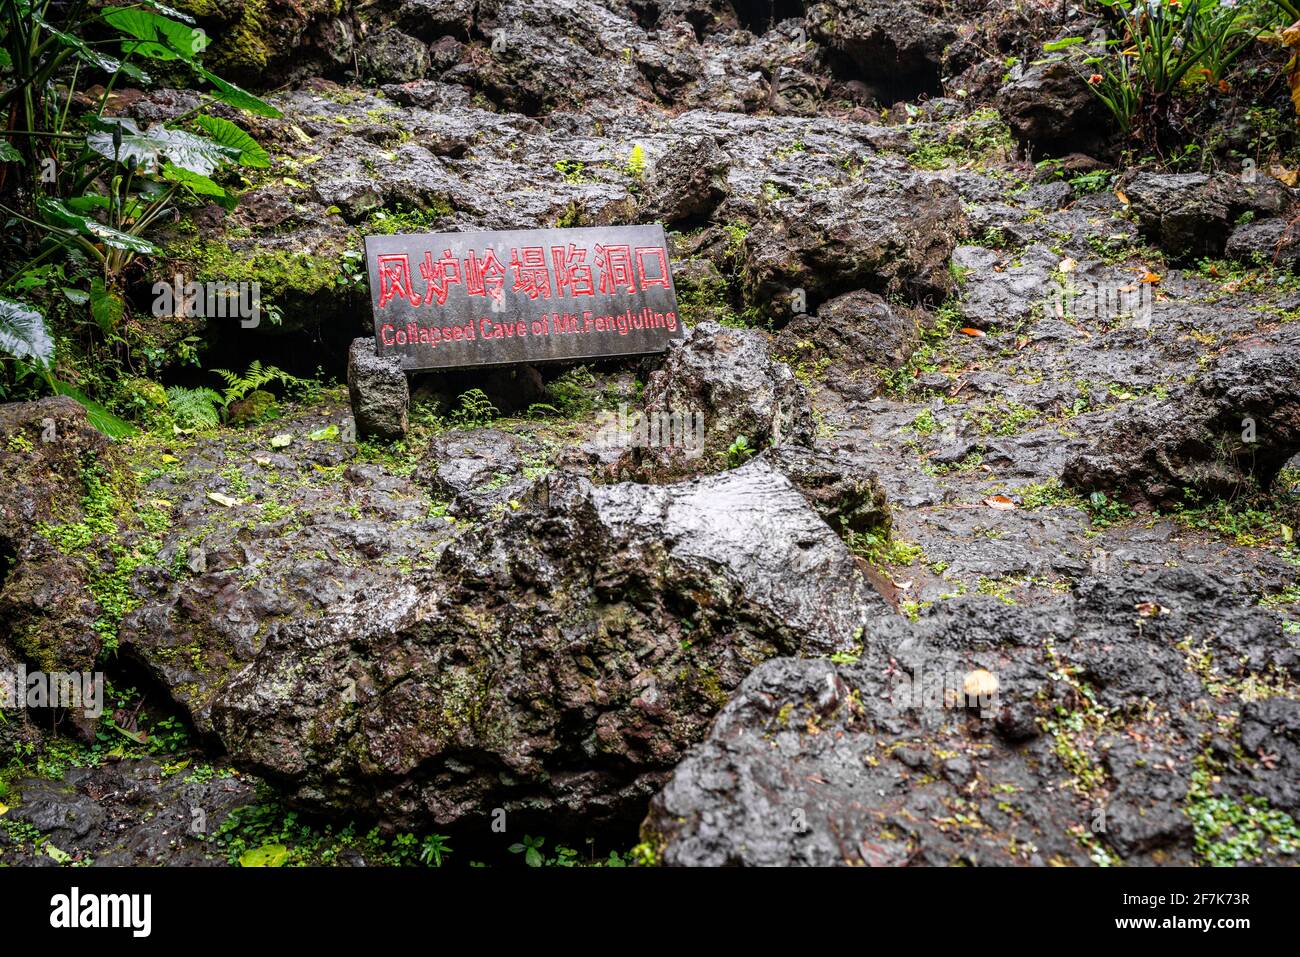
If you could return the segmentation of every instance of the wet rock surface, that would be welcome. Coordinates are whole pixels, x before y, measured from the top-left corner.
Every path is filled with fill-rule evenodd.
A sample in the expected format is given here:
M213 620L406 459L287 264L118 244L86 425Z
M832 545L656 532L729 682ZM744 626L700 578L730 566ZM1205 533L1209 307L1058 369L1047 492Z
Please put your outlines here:
M356 430L361 435L391 440L404 438L408 428L409 383L396 358L377 356L374 339L359 338L354 340L349 350L347 376Z
M1188 863L1193 824L1183 808L1215 801L1250 801L1257 787L1249 757L1229 761L1211 789L1198 769L1198 742L1218 734L1222 689L1186 669L1180 647L1221 647L1224 634L1250 635L1247 641L1279 642L1279 626L1206 575L1171 570L1113 582L1084 579L1072 595L1022 612L981 597L954 600L910 625L892 618L868 626L861 653L853 664L779 658L758 667L715 721L707 741L682 763L653 803L642 831L665 863L679 865L1085 864L1107 854L1130 863ZM1262 721L1242 721L1241 741L1258 750L1265 735L1287 734L1295 702L1277 700ZM1232 678L1243 681L1275 668L1294 677L1300 670L1296 652L1279 652L1270 660L1243 665ZM971 675L997 673L996 693L977 699ZM1282 864L1289 854L1273 844L1266 859ZM1158 699L1185 706L1151 708ZM1085 756L1096 746L1098 763Z
M1110 491L1160 504L1182 502L1189 492L1232 497L1248 489L1255 481L1267 489L1281 468L1300 451L1300 337L1292 333L1280 335L1275 342L1252 341L1217 361L1189 387L1163 403L1130 405L1116 412L1113 421L1088 450L1067 460L1063 474L1065 481L1086 491Z

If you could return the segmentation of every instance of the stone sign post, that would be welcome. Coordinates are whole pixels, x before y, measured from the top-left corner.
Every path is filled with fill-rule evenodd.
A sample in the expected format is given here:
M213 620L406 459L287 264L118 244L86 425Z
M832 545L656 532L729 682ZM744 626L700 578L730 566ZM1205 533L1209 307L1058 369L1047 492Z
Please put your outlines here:
M365 239L375 339L354 341L349 358L349 386L358 433L394 437L406 433L407 372L631 355L663 351L670 340L683 336L663 229L657 226L642 226L380 236Z

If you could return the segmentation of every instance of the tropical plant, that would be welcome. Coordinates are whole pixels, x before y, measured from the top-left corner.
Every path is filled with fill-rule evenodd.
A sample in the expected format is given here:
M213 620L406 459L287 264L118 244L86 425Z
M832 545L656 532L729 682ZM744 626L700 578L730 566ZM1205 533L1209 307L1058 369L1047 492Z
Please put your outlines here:
M175 424L182 429L203 429L216 427L220 422L222 403L222 396L217 392L207 387L189 388L181 386L171 386L166 392L170 413Z
M487 395L481 389L475 388L466 391L459 396L459 407L451 413L450 418L455 427L466 429L481 427L500 414Z
M1154 145L1167 119L1173 96L1183 85L1199 79L1212 84L1220 82L1228 66L1258 37L1263 28L1252 6L1219 0L1093 0L1110 14L1119 38L1102 41L1101 49L1076 61L1089 70L1088 85L1109 110L1121 135L1137 133ZM1077 36L1048 43L1044 49L1052 53L1090 42L1090 38Z
M225 369L217 369L211 370L227 383L220 401L223 411L228 410L232 404L245 398L252 392L275 382L288 386L301 385L304 381L274 366L263 366L259 360L254 360L242 375Z
M545 840L543 836L534 837L530 835L525 835L522 841L511 845L508 849L511 853L520 853L524 854L526 864L530 867L543 867L545 860L542 850Z
M452 854L446 835L430 834L423 839L420 851L420 860L427 865L437 867L442 867L443 857Z
M0 282L0 292L33 298L53 285L63 294L49 306L83 305L107 344L125 344L118 331L127 310L122 293L124 273L137 257L159 252L148 236L154 226L184 203L205 199L230 207L236 200L211 177L224 166L269 167L270 156L236 123L202 112L214 101L265 117L281 115L270 105L207 70L198 60L209 39L190 17L152 0L137 0L125 6L101 6L77 0L55 10L52 0L0 0L0 107L8 123L0 132L0 194L14 199L0 205L17 246L32 257ZM193 110L173 120L142 129L130 119L103 115L111 92L123 76L140 87L151 84L141 62L161 63L168 69L184 68L210 88ZM4 299L0 351L14 358L15 382L36 369L51 389L83 400L82 392L53 377L54 348L43 311L30 302ZM74 106L87 98L77 87L92 76L103 84L90 109L74 115Z

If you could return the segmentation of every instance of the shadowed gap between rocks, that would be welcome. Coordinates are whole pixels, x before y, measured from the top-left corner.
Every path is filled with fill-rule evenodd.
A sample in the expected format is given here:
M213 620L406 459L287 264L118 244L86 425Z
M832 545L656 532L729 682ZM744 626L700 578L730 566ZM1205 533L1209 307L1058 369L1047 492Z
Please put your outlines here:
M741 27L760 37L783 21L790 19L802 19L806 13L805 4L800 0L731 0Z
M827 69L836 83L863 87L880 107L890 107L895 104L922 100L944 95L938 67L927 62L909 66L901 66L883 73L867 75L860 64L849 53L825 46L821 52Z

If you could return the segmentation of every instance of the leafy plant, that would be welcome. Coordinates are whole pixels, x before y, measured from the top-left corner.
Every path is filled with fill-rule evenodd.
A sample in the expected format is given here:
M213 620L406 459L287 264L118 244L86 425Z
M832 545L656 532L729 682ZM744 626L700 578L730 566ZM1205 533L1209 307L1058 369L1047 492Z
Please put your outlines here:
M511 853L524 853L525 861L529 867L542 867L545 861L541 850L545 842L545 838L541 836L535 838L530 835L525 835L522 841L511 845L508 849Z
M213 372L222 378L226 384L220 403L223 411L228 411L232 404L246 398L249 394L277 381L286 386L301 384L302 380L274 366L263 366L259 360L254 360L242 375L225 369L214 369Z
M1103 49L1078 61L1089 69L1088 86L1107 108L1122 136L1137 135L1157 149L1160 134L1167 122L1172 97L1180 87L1196 78L1217 84L1227 68L1263 30L1253 11L1244 4L1231 4L1213 0L1095 0L1110 12L1120 38L1104 41ZM1090 41L1078 35L1046 44L1046 52L1058 52Z
M450 419L456 427L466 429L482 427L499 415L499 411L481 389L475 388L466 391L459 396L459 407L451 413Z
M271 157L236 123L201 112L213 102L273 118L281 115L272 106L205 69L199 59L209 40L190 17L152 0L135 0L127 6L102 6L78 0L58 8L57 26L51 20L51 0L0 0L0 106L8 124L0 134L0 192L16 197L19 208L1 204L15 246L32 257L0 283L0 292L16 293L28 301L0 298L0 351L14 358L10 380L18 383L35 371L51 392L68 395L85 405L94 424L120 434L129 428L88 397L83 379L75 386L54 377L55 350L46 317L55 318L70 305L86 307L90 325L109 349L129 348L120 332L128 308L122 293L125 272L138 257L159 252L148 235L160 220L175 215L180 205L203 199L233 207L234 197L211 177L227 166L268 167ZM140 63L165 63L168 70L185 69L209 89L194 109L176 119L141 130L133 120L103 115L110 93L122 76L144 88L152 82ZM72 107L89 99L92 107L78 114ZM85 89L93 81L99 86L89 98ZM39 308L40 296L52 297Z
M206 387L192 388L173 386L167 389L167 397L171 414L176 425L184 429L200 429L215 428L220 422L220 411L223 406L222 396L216 391Z
M725 460L728 468L734 468L743 464L758 451L750 445L747 437L743 435L738 435L725 452Z
M443 857L452 853L448 843L448 839L445 835L430 834L422 842L420 852L420 860L427 865L438 867L442 866Z

